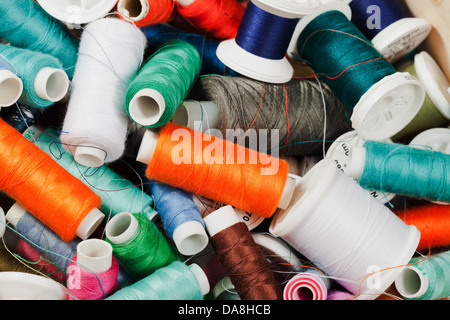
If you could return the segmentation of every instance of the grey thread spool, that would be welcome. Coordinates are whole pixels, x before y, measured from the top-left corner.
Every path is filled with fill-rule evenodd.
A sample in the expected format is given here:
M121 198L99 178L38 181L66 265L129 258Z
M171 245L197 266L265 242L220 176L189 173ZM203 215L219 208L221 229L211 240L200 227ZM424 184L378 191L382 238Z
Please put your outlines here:
M261 144L250 143L245 139L245 144L253 149L269 153L277 148L281 156L299 156L315 154L321 154L323 150L324 130L326 130L325 139L330 142L351 129L351 124L343 105L335 96L328 86L322 82L319 84L316 80L294 79L284 85L280 84L270 84L243 77L226 77L214 75L199 78L190 93L189 98L201 101L212 101L218 106L219 112L217 129L222 133L223 138L227 139L227 129L241 129L245 132L250 127L256 130L267 129L267 150L261 150ZM271 129L279 129L279 135L278 146L271 146ZM326 106L326 123L324 112L324 99ZM286 113L286 91L287 93L287 109L288 119Z

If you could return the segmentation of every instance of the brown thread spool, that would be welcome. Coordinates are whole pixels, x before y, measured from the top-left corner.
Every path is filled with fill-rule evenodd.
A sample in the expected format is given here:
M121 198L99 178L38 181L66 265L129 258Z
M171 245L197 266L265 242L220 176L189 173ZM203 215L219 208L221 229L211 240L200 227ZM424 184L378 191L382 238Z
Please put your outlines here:
M246 224L240 221L231 206L225 206L205 217L204 220L209 234L211 238L211 243L224 269L227 273L235 287L236 291L242 300L282 300L282 290L280 285L276 279L263 253L255 242Z

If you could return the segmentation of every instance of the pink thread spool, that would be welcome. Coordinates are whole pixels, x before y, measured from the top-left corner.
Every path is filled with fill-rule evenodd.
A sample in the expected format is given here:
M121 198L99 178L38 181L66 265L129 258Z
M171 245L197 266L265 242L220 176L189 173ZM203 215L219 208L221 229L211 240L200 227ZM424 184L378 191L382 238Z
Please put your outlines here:
M68 272L67 287L71 293L70 300L101 300L114 293L117 287L119 268L117 260L113 257L111 245L105 241L97 239L91 239L80 242L77 248L77 254L72 260L68 268Z

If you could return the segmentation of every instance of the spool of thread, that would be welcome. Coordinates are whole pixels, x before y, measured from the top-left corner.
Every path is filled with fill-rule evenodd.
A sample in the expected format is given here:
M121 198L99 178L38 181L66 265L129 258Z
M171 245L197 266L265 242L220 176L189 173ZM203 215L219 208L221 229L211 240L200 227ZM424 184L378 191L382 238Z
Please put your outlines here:
M217 128L226 139L237 139L240 144L248 143L248 147L261 152L274 153L291 156L318 154L322 153L324 138L329 141L348 131L352 126L345 114L345 107L324 82L319 83L314 80L307 80L293 79L284 85L266 83L242 77L228 77L210 76L199 78L189 97L202 102L187 101L178 109L173 121L181 125L187 126L194 130L195 121L204 121L202 127ZM261 132L267 132L267 143L257 143ZM231 129L235 130L232 135L228 134ZM212 109L211 102L216 108ZM244 139L246 133L248 138Z
M327 300L342 301L353 300L354 295L345 290L331 290L328 295L328 296Z
M410 143L410 147L421 148L441 152L446 154L450 154L450 128L434 128L432 129L426 130L421 133L414 138Z
M104 215L99 209L102 200L79 180L74 177L31 142L0 118L0 150L2 150L0 157L1 168L0 177L0 189L10 197L18 202L29 212L59 235L64 241L71 241L76 235L82 239L87 239L103 220Z
M79 243L77 247L77 253L70 263L68 270L67 288L72 292L68 300L102 300L114 293L117 289L117 285L119 269L118 263L112 253L112 248L110 244L100 239L88 239Z
M154 203L153 198L143 190L118 174L106 165L95 168L87 167L77 163L72 156L64 148L58 137L58 133L52 128L46 130L38 137L35 136L35 144L72 175L81 181L102 199L100 210L110 216L114 216L122 212L132 212L141 213L151 219L158 213L153 209Z
M311 268L297 274L288 282L284 288L283 295L283 300L327 300L328 295L328 291L330 287L330 282L325 278L325 274L321 271L316 269Z
M450 208L448 205L426 204L404 209L397 209L395 212L399 218L403 220L407 224L416 226L421 233L421 239L419 244L417 250L422 251L438 248L444 248L450 245L450 236L448 232L450 224Z
M349 3L353 13L352 21L373 44L375 48L392 62L396 62L418 47L429 35L432 29L432 25L426 20L422 18L411 17L407 10L399 0L369 0L350 0Z
M338 98L345 106L352 122L352 126L363 139L381 141L390 138L402 130L418 113L425 99L425 90L422 83L407 73L397 72L391 63L375 49L368 39L363 35L349 19L348 14L348 6L343 2L338 1L333 4L323 5L315 13L304 18L298 23L291 42L289 51L291 58L304 60L328 85ZM343 8L337 10L336 4Z
M39 275L42 271L43 267L30 264L26 264L21 262L20 258L14 256L16 253L7 247L2 241L0 244L0 274L7 272L18 272Z
M69 78L72 79L77 59L79 40L66 29L61 23L51 16L36 2L32 0L18 0L16 1L1 2L0 7L0 16L9 18L4 20L0 28L0 37L9 42L13 46L47 54L52 56L59 60L63 67Z
M17 76L14 68L10 64L4 57L0 55L0 109L3 107L8 107L12 105L18 101L23 92L23 83L21 79Z
M201 268L195 264L188 266L178 260L168 265L157 270L152 274L127 287L121 289L105 300L202 300L204 295L209 292L209 286L206 278Z
M399 144L377 142L375 141L367 141L362 148L354 148L352 152L351 165L349 169L349 175L358 181L363 188L371 190L376 190L433 201L450 202L450 155L435 151L415 148Z
M123 212L113 217L106 225L105 229L106 237L106 241L111 244L113 248L113 252L119 263L130 276L136 280L140 280L153 273L158 269L169 265L175 261L179 261L180 257L178 253L166 239L155 224L142 215Z
M69 87L69 79L60 62L54 57L44 53L36 52L26 49L0 44L0 54L7 59L14 66L18 76L22 79L23 85L23 90L18 102L39 108L45 108L63 99L67 94Z
M270 83L285 83L291 80L294 73L294 69L285 56L294 31L300 18L314 12L318 6L318 1L309 0L300 3L281 0L262 1L258 0L252 0L247 5L235 38L223 41L219 45L217 49L217 56L223 63L240 74L250 78Z
M49 14L55 18L70 26L73 25L77 25L86 24L95 20L102 18L116 6L118 0L108 0L92 1L94 0L82 1L63 2L56 0L37 0L40 6Z
M24 133L30 127L34 126L39 120L43 113L43 109L31 107L23 104L17 104L10 108L5 108L1 111L0 115L3 120L14 128L19 132ZM28 140L31 140L31 136L29 136Z
M264 160L273 161L276 168L270 168L264 171L264 166L257 160L263 155L227 141L208 136L196 131L170 123L167 123L158 134L147 130L143 137L137 157L138 161L148 165L145 173L148 178L180 188L192 193L235 207L241 210L265 217L271 217L278 207L285 208L289 205L295 183L294 179L288 178L288 167L285 161L268 156ZM215 150L215 156L209 155L207 148L211 148L212 143ZM183 150L183 159L177 159L176 151L179 155ZM183 140L183 148L180 150L180 143L173 140ZM252 158L257 161L251 163Z
M0 238L3 238L4 232L5 234L6 226L6 219L4 211L0 206Z
M206 217L204 219L210 238L211 243L224 269L227 273L235 287L237 292L242 300L282 300L282 289L271 270L266 258L253 239L247 227L244 223L240 222L231 206L225 206L212 213Z
M365 142L363 139L361 139L356 131L350 131L337 138L335 142L331 145L326 154L326 158L334 160L335 163L338 169L348 175L349 167L351 163L352 150L357 147L363 147ZM396 195L391 193L387 193L381 192L377 190L368 190L372 196L380 201L385 204L389 202L394 199ZM393 143L390 139L383 142L389 143Z
M245 11L244 7L234 0L215 0L211 1L195 0L177 0L176 11L196 29L200 34L204 34L210 38L218 40L228 40L236 37L240 23Z
M436 300L446 298L450 296L450 287L449 274L448 270L450 266L450 252L447 251L442 253L431 256L426 259L420 258L415 258L410 261L410 265L406 267L395 282L396 288L403 297L408 300Z
M66 150L72 154L76 162L88 167L98 167L104 164L116 161L123 155L128 131L129 119L126 114L123 105L126 89L138 71L142 61L146 44L146 39L142 32L132 24L116 18L104 18L90 23L85 28L81 38L79 56L73 81L73 87L60 138ZM98 125L104 123L103 127Z
M450 87L450 83L438 64L427 52L424 51L414 56L414 62L401 71L407 72L421 81L425 88L427 94L423 105L416 117L398 134L392 138L395 141L401 141L405 139L413 137L418 134L429 129L441 127L447 127L450 123L450 94L448 90Z
M155 181L150 181L150 187L151 193L154 197L158 213L161 218L165 229L168 235L174 242L178 250L181 254L189 256L199 253L205 248L208 243L208 237L202 217L198 208L195 203L191 194L183 190Z
M182 40L174 40L165 44L149 57L137 75L128 87L125 99L126 108L129 115L135 122L145 127L160 127L166 124L173 116L176 110L184 100L200 72L201 64L200 56L196 48L187 42Z
M202 62L200 73L200 75L215 74L226 76L235 76L238 74L226 66L216 57L216 52L219 42L206 36L188 32L170 25L164 24L160 24L156 25L148 26L141 28L149 41L149 46L155 50L171 40L182 40L187 42L194 46L200 54Z
M397 217L391 210L375 199L352 179L338 169L332 160L324 159L315 166L303 177L302 181L296 189L291 206L286 210L281 210L273 219L269 229L270 233L284 240L316 266L321 266L322 270L360 300L371 300L376 298L391 286L401 271L400 267L408 263L414 254L420 239L420 233L415 226L408 226ZM375 267L381 272L374 272Z
M158 0L154 1L144 0L119 0L117 3L117 10L122 18L130 21L139 28L145 27L145 26L158 24L168 22L172 20L175 7L175 1L169 0Z

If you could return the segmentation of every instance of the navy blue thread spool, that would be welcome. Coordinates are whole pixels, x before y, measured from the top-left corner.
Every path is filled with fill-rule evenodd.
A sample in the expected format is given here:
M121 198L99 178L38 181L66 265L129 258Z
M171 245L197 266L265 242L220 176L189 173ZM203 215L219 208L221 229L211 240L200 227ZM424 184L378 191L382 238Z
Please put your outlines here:
M293 33L300 18L313 12L318 6L318 0L309 0L301 2L294 2L282 0L251 0L247 6L235 39L222 41L218 46L216 54L221 61L230 68L241 74L254 79L270 83L286 83L292 79L294 71L286 56L287 49Z
M426 20L422 18L411 17L405 7L401 4L399 0L350 0L349 4L353 13L352 21L373 44L375 48L393 63L396 62L415 49L429 36L432 28L431 24Z

